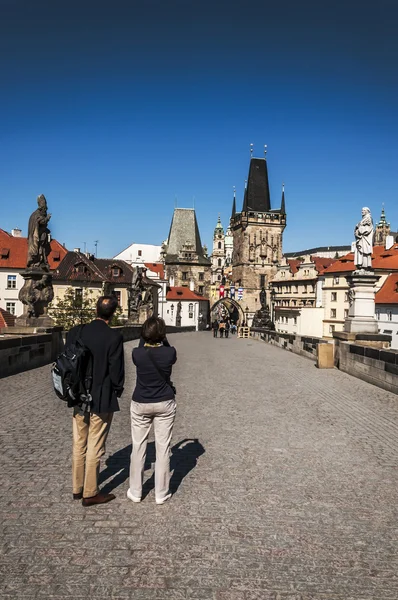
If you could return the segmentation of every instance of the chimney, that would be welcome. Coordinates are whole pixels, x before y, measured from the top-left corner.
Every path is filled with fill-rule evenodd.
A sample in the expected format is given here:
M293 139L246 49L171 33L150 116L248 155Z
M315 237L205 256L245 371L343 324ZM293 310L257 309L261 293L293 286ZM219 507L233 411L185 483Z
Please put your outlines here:
M22 231L22 230L18 228L15 228L11 230L11 235L14 237L21 237Z
M387 250L391 249L394 244L394 238L392 235L388 235L387 237L386 235L385 249Z
M73 251L77 253L80 253L80 248L74 248L74 250Z

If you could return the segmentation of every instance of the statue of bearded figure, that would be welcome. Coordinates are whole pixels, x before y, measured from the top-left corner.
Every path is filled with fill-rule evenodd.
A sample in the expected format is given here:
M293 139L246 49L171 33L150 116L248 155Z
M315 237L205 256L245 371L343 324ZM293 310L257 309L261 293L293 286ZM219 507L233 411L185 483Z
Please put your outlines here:
M372 217L369 208L365 207L362 210L362 220L355 226L354 234L356 239L355 246L354 260L355 264L358 269L371 269L372 263L371 265L372 258L374 230Z
M38 209L32 213L29 220L28 229L28 248L27 267L40 268L47 271L49 270L48 260L47 257L51 250L49 238L50 231L47 226L52 214L47 214L47 203L44 195L40 195L37 199Z

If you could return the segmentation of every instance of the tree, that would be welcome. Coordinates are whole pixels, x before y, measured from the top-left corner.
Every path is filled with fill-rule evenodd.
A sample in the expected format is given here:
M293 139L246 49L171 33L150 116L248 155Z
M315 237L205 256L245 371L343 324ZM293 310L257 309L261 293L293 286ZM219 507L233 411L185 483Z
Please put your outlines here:
M68 287L63 298L59 300L55 306L50 303L48 312L57 326L61 326L67 331L76 325L90 322L96 317L96 305L97 297L92 290L80 290L80 294L76 288Z

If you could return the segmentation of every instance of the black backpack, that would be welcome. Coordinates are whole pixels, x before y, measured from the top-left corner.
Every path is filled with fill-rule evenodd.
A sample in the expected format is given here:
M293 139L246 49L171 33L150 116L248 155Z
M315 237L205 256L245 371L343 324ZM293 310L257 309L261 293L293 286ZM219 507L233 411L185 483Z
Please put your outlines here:
M92 354L81 339L81 335L84 325L78 328L76 340L74 342L67 345L64 350L57 358L52 368L52 378L54 390L57 396L71 407L79 405L84 412L90 412L92 404L91 394L93 363Z

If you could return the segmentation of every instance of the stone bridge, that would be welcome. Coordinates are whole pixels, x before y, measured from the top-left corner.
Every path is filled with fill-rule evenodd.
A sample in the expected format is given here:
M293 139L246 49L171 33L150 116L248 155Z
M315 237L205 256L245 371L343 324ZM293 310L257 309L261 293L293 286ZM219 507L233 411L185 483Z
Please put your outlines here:
M86 509L71 499L70 474L71 452L71 414L52 394L48 366L0 380L1 423L0 552L0 596L3 600L50 598L58 599L229 600L394 600L398 599L398 396L336 370L317 370L312 361L256 340L214 339L209 332L172 335L169 340L176 345L179 358L173 378L178 388L178 413L173 440L173 498L163 506L155 505L151 464L154 459L153 442L149 448L144 502L134 505L126 497L130 447L129 402L135 379L130 353L136 342L125 343L127 378L122 406L113 423L101 475L103 486L118 496L110 504Z

